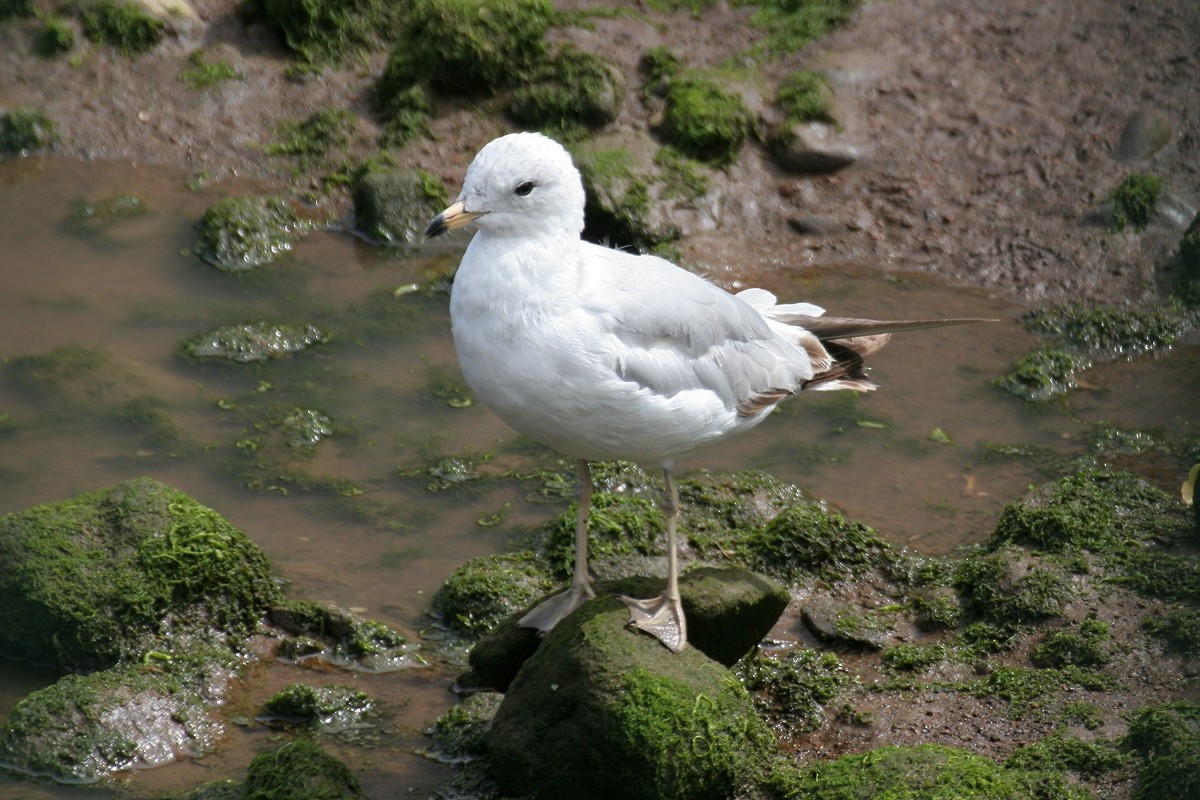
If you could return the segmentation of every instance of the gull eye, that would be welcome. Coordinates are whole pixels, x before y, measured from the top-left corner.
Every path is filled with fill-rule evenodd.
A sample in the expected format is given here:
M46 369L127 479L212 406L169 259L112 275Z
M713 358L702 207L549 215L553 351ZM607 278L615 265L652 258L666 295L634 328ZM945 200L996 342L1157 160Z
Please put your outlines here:
M535 187L534 181L527 181L518 185L514 190L515 194L522 197L529 195Z

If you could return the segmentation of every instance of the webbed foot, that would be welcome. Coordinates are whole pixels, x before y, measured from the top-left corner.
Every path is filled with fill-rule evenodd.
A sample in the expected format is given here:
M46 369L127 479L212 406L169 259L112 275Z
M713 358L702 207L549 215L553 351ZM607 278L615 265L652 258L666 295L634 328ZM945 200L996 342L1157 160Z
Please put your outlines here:
M629 624L655 637L672 652L677 653L687 647L686 624L681 601L677 598L673 600L664 594L663 596L644 600L622 596L618 598L629 608L631 617Z

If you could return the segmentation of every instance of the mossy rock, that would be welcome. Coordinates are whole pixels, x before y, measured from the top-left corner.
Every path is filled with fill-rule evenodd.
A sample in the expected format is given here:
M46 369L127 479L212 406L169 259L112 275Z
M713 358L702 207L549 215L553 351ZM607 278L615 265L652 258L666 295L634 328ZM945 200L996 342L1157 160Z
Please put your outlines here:
M47 776L64 783L91 783L118 771L160 766L181 757L199 757L212 751L224 734L224 724L209 714L210 706L224 699L236 672L234 655L227 649L208 647L177 654L155 653L145 663L128 664L83 675L69 675L21 700L0 729L0 763L30 775Z
M1108 559L1124 557L1131 548L1184 527L1185 523L1179 501L1133 473L1087 468L1030 491L1025 497L1006 506L988 543L990 548L998 548L1008 544L1022 544L1057 553L1068 553L1086 550L1105 555Z
M769 655L759 650L736 665L736 672L753 697L756 708L775 727L782 730L809 732L817 730L823 722L825 706L832 702L855 681L835 653L798 647L776 654Z
M415 244L419 241L429 220L448 205L447 189L440 179L420 169L399 169L395 170L369 170L352 187L357 229L371 240L383 243Z
M667 89L661 129L663 139L684 154L718 166L725 166L735 161L742 142L753 132L754 122L740 95L725 88L716 81L698 74L686 74L670 81Z
M572 154L581 174L586 193L584 238L616 247L630 247L640 252L652 251L678 239L683 232L670 217L664 205L666 184L664 171L656 162L659 147L647 133L636 131L611 131L572 146Z
M737 567L702 567L688 570L680 579L680 590L688 627L689 647L726 666L731 666L762 640L782 614L790 598L785 588L771 579ZM545 597L538 599L499 623L492 633L479 641L468 656L472 671L458 681L467 687L484 686L505 692L520 669L539 647L541 641L533 630L517 627L518 620ZM663 592L663 580L658 578L636 577L598 583L595 588L598 602L616 595L650 597Z
M286 201L278 197L252 195L226 198L216 202L206 210L197 225L200 236L193 250L205 261L225 271L240 272L268 264L292 249L297 236L312 226L302 221Z
M75 34L73 29L65 19L55 16L48 16L44 21L35 41L34 48L36 53L45 58L52 58L60 56L72 50L75 45Z
M310 740L300 738L287 743L275 750L255 756L248 769L244 787L244 800L356 800L363 796L358 780L347 766Z
M1170 348L1188 329L1188 322L1178 314L1162 309L1144 312L1109 306L1087 306L1080 302L1065 305L1034 310L1023 315L1022 322L1031 332L1054 338L1075 352L1094 357L1109 359L1163 351Z
M408 643L404 636L384 623L363 617L345 608L302 600L282 601L269 609L269 621L294 637L282 645L279 651L281 657L298 661L319 660L345 668L376 672L385 672L425 665L417 645Z
M500 621L529 606L554 588L554 582L549 574L548 565L533 552L482 556L471 560L456 569L445 581L433 599L433 608L449 629L463 636L476 637L490 633Z
M653 638L627 629L628 611L620 601L606 597L583 606L557 626L511 684L487 738L491 773L506 793L539 798L682 800L724 800L756 779L774 749L773 737L755 713L743 687L728 671L692 647L674 655Z
M555 54L545 74L533 83L518 87L508 100L508 114L516 121L533 129L556 130L569 133L578 128L595 129L614 121L620 112L627 89L626 78L618 67L593 54L566 46Z
M57 140L57 124L40 109L26 107L16 109L0 115L0 156L24 154L49 147Z
M140 659L145 653L147 637L172 629L216 630L234 635L247 635L280 595L264 553L218 514L171 487L146 477L54 504L48 504L0 517L0 646L10 656L71 670L105 668L122 659Z
M272 724L298 727L309 732L324 734L340 734L351 733L360 728L372 717L378 714L377 703L363 691L349 686L315 686L307 684L292 684L279 691L265 702L260 718Z
M259 362L303 351L317 344L327 343L331 338L329 334L312 324L294 323L281 323L262 320L254 322L223 326L183 341L180 347L184 353L195 358L228 360L239 363Z
M382 38L390 39L396 32L405 4L394 4L379 0L260 0L263 16L266 23L280 32L289 49L305 62L316 66L343 61L356 50L373 46Z
M392 98L415 84L426 84L436 91L452 94L487 95L530 78L549 60L543 38L554 19L554 11L547 0L415 0L406 6L404 21L386 66L374 89L376 108L387 109L392 103Z
M478 692L469 695L460 703L451 707L436 720L429 733L434 743L433 751L441 761L458 762L476 759L486 754L486 736L492 720L502 701L503 695L496 692Z
M1043 562L1015 548L1005 548L993 553L969 556L960 563L955 582L966 612L974 617L1003 626L1029 624L1060 616L1064 613L1072 594L1068 578L1057 566Z
M1186 306L1193 309L1200 307L1200 214L1196 214L1181 239L1178 248L1178 256L1181 268L1171 294Z
M134 2L120 3L108 0L84 4L79 9L79 15L84 34L91 41L116 47L123 55L134 57L150 51L162 40L166 32L166 23L149 13L144 6Z
M886 567L898 558L893 547L867 525L852 521L815 503L803 501L785 510L765 526L749 533L739 546L738 552L751 566L788 583L814 577L832 583L859 577L872 567Z
M1178 701L1139 709L1131 719L1128 733L1122 742L1143 760L1143 764L1133 794L1134 800L1189 800L1200 794L1200 704L1187 701Z
M802 767L775 770L768 784L785 800L957 800L1085 800L1091 795L1071 785L1059 774L1007 769L986 758L960 749L930 743L913 747L888 746Z
M588 557L597 560L614 557L636 555L660 555L665 542L666 518L652 501L622 492L596 491L591 498L588 520ZM544 555L557 575L563 577L570 575L573 568L576 518L578 503L573 503L566 511L543 527Z
M1015 362L1010 372L996 380L996 385L1008 392L1029 402L1043 403L1072 391L1077 386L1076 374L1090 367L1091 361L1058 348L1043 348L1028 353Z
M1109 199L1112 203L1115 230L1119 232L1130 226L1139 232L1148 226L1152 218L1163 187L1163 179L1147 173L1134 172L1128 175L1110 194Z

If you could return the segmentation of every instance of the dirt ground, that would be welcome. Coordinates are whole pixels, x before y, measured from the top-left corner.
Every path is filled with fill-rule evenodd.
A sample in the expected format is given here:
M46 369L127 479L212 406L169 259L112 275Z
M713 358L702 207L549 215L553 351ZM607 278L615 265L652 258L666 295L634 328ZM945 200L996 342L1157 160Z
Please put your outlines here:
M1174 250L1200 199L1200 5L1194 0L895 0L869 3L849 24L798 53L763 66L769 83L799 67L824 70L835 88L845 136L859 143L864 157L832 177L806 178L782 174L755 144L746 145L737 164L716 178L702 214L693 214L680 250L689 261L721 276L723 268L750 282L754 274L846 262L925 273L1029 306L1071 300L1150 306L1164 296ZM287 56L272 32L240 22L232 0L197 0L200 20L136 61L80 41L75 61L32 56L33 22L0 25L0 107L39 106L60 124L60 157L128 160L207 173L214 180L249 176L304 190L290 163L263 152L277 125L329 107L358 111L358 150L371 153L378 130L364 100L387 55L381 51L303 83L287 80ZM757 34L748 24L749 10L721 5L694 18L684 11L668 20L642 13L595 21L594 29L560 32L634 70L644 49L666 44L695 66L712 65L747 49ZM930 693L876 707L874 731L889 731L889 743L940 741L999 756L1046 731L1005 717L986 702ZM399 160L432 171L455 188L476 149L512 125L496 116L461 107L446 109L432 125L437 138L408 146ZM1137 169L1166 179L1169 209L1142 233L1111 234L1088 217L1125 175ZM1173 130L1168 143L1149 159L1118 162L1116 152L1124 125L1137 113L1164 115ZM177 76L196 48L233 64L245 77L204 91L188 89ZM1140 688L1134 706L1166 696L1179 667L1132 653L1126 666ZM842 727L814 746L822 756L869 746L871 734ZM649 114L633 90L616 125L646 129ZM830 222L822 235L800 235L788 221L816 215ZM1122 608L1099 609L1113 626L1121 625ZM1117 722L1121 707L1105 708L1107 722Z
M863 157L848 169L822 179L784 175L753 145L746 145L737 164L711 182L713 190L700 212L685 217L684 257L720 277L724 268L745 279L757 272L850 261L889 270L920 271L1029 305L1074 299L1145 305L1162 296L1177 241L1200 199L1200 7L1192 0L999 0L899 0L866 4L849 24L798 53L762 66L767 85L797 67L823 69L834 83L845 137L857 143ZM374 53L303 83L286 78L287 57L274 33L239 20L233 0L195 0L201 22L179 24L180 31L149 54L133 60L79 38L73 58L41 59L31 53L35 22L0 25L0 107L38 106L59 122L61 156L174 165L218 179L239 175L296 183L291 163L263 153L276 125L329 107L359 112L358 151L371 153L377 131L364 96L382 68L385 52ZM719 5L696 16L683 12L666 19L644 11L595 21L592 27L559 32L633 70L647 47L667 44L694 66L712 65L746 50L759 34L748 22L750 10ZM455 187L475 150L511 125L484 108L439 109L434 141L417 142L399 160L433 171ZM1087 216L1130 171L1151 171L1168 183L1168 211L1142 233L1109 234ZM1167 145L1147 160L1119 163L1114 156L1124 125L1138 112L1165 116L1173 132ZM198 48L235 66L245 77L205 90L188 89L177 77L189 54ZM649 112L632 90L616 126L646 128ZM827 224L821 235L798 235L788 221L817 216Z

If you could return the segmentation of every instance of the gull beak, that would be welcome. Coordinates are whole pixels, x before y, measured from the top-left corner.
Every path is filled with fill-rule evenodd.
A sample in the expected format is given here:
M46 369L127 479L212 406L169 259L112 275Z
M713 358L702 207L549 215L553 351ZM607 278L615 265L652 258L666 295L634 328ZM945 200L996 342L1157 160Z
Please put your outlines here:
M449 231L460 227L472 221L486 212L471 212L466 210L464 202L460 201L450 206L431 220L424 232L425 239L439 236Z

